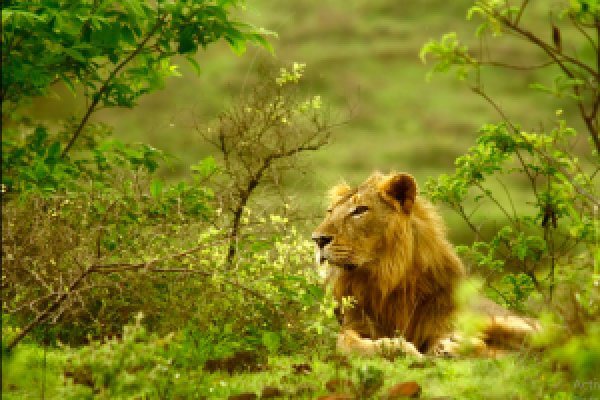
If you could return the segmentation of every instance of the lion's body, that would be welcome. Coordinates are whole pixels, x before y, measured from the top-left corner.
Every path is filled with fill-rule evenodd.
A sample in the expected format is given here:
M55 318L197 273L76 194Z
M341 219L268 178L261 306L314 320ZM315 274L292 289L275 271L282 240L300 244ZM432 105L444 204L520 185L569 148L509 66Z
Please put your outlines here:
M341 314L342 333L338 345L342 347L359 349L384 338L402 337L422 353L436 351L437 347L451 336L454 329L453 318L456 312L455 291L465 276L464 267L447 240L443 222L430 203L416 194L416 184L411 176L404 174L386 176L376 173L356 189L340 184L332 190L330 213L312 236L319 246L319 261L327 260L333 267L331 278L335 298L342 304L344 298L352 298L356 303L351 307L346 307Z

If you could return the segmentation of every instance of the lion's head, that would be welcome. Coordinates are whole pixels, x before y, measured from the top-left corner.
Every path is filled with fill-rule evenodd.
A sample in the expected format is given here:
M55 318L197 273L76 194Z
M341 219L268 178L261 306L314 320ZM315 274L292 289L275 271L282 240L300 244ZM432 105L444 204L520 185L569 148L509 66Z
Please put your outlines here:
M330 190L331 203L325 219L311 236L317 245L317 261L321 263L327 261L333 265L349 270L380 262L389 247L400 249L399 242L408 242L406 235L410 234L410 216L416 197L416 184L412 176L405 174L398 174L387 176L376 173L355 190L343 183Z
M451 283L463 273L462 266L445 236L444 224L432 205L428 201L417 194L417 186L413 177L405 173L394 173L387 175L375 173L355 189L343 183L330 190L330 204L327 215L311 236L317 246L316 254L318 263L328 262L334 268L332 278L339 283L363 278L370 282L368 290L373 290L382 298L401 287L413 293L432 290Z

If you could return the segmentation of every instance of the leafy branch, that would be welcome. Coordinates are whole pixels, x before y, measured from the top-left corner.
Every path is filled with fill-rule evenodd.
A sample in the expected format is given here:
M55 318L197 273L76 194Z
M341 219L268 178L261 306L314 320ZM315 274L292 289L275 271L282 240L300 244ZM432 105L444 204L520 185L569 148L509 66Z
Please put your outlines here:
M65 157L72 147L98 105L109 89L112 81L123 68L127 65L139 54L144 50L149 40L153 38L160 27L165 21L165 17L161 17L146 36L129 55L120 62L110 73L97 92L92 95L92 101L69 141L61 153L61 158Z

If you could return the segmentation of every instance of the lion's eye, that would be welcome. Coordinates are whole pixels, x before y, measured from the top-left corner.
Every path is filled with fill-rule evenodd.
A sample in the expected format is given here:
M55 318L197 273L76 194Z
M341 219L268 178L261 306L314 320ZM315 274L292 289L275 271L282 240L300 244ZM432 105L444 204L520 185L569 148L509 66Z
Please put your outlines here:
M326 211L327 214L331 214L333 210L332 208L328 208Z
M361 215L367 211L369 210L369 208L368 206L360 205L353 209L350 215L356 217Z

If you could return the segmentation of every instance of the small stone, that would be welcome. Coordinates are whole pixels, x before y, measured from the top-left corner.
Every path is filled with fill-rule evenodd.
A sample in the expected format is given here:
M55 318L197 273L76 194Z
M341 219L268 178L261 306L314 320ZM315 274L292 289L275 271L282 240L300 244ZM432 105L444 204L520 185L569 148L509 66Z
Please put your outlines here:
M230 395L228 398L228 400L254 400L258 399L258 396L254 393L249 392L247 393L242 393L235 395Z
M261 399L275 398L284 396L284 392L280 389L276 387L268 386L267 386L262 389L261 395Z
M399 383L393 386L389 389L387 395L387 399L392 400L392 399L411 398L416 398L420 396L421 390L420 385L413 381Z
M338 391L338 390L342 391L347 390L354 391L354 385L352 381L345 379L332 379L327 382L325 386L328 391L332 393Z
M312 372L312 368L309 364L303 363L301 364L293 364L292 367L294 369L294 373L299 374L310 374L308 373Z
M435 363L431 360L423 360L421 361L415 361L410 364L409 364L408 368L411 369L419 369L431 367L435 366Z
M331 394L325 395L318 397L318 400L354 400L355 398L354 396L349 394L343 393L333 393Z

